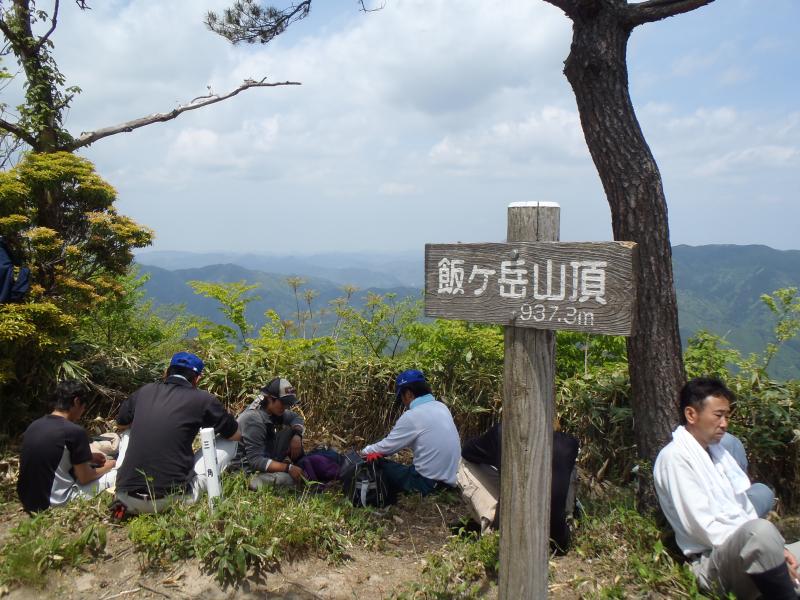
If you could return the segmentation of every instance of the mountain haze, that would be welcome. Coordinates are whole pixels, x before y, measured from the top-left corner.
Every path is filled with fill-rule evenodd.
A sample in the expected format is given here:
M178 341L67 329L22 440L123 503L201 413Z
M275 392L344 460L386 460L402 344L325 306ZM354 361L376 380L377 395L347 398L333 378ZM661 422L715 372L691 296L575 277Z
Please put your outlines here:
M297 276L324 279L332 282L367 288L421 287L424 276L422 252L389 253L375 252L315 254L305 256L258 253L239 253L221 252L195 253L179 251L148 251L137 254L137 263L173 270L196 268L225 264L236 265L250 270L286 276Z
M320 293L311 306L315 311L328 307L330 301L343 295L342 286L348 284L361 288L353 297L353 305L361 306L367 291L419 297L424 279L422 251L415 253L334 253L309 256L282 256L262 254L163 252L145 252L136 257L142 271L151 275L144 290L158 304L183 304L189 312L216 320L221 319L215 302L195 295L186 282L192 280L227 282L245 281L261 285L254 293L262 297L249 306L247 315L251 322L261 325L264 321L263 311L273 308L285 319L296 319L295 296L285 279L293 274L307 281L301 290L301 310L305 310L302 289L312 289ZM673 264L678 300L681 337L684 343L699 330L704 329L724 337L744 355L762 351L771 340L774 318L760 299L761 295L784 287L800 287L800 250L781 251L758 245L722 245L690 246L680 245L673 248ZM800 340L796 338L784 346L775 359L770 372L779 377L800 377ZM212 264L223 259L225 264Z
M170 270L148 265L139 265L140 273L149 277L144 286L145 294L158 305L183 305L188 313L207 318L215 322L225 322L225 317L220 312L216 301L195 294L187 282L195 280L216 283L233 283L242 281L260 286L250 294L259 297L247 306L246 315L248 322L259 328L266 322L264 313L272 308L283 318L297 321L297 300L292 289L288 284L286 275L252 270L235 264L218 264L195 268ZM331 301L344 295L342 284L318 277L302 277L306 281L298 290L300 311L307 311L308 307L303 296L304 290L313 290L319 294L312 300L312 309L316 322L323 309L329 310ZM378 294L395 293L399 299L409 296L419 297L420 289L411 287L399 286L382 288L372 287L360 289L352 296L350 304L361 308L368 293L372 292ZM323 317L319 333L325 333L336 316L330 315Z

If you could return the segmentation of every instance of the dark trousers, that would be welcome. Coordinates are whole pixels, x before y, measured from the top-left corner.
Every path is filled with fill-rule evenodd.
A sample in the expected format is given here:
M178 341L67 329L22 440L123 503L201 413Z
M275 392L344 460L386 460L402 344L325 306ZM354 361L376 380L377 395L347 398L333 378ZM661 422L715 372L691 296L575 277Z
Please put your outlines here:
M399 493L419 493L425 497L443 486L440 482L425 477L418 473L413 465L405 465L383 458L381 466L390 497L394 498Z

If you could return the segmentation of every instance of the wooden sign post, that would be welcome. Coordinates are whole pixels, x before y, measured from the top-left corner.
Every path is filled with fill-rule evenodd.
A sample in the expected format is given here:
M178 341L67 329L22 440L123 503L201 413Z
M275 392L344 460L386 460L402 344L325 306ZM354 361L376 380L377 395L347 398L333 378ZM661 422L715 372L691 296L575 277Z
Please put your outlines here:
M557 203L512 203L508 209L507 243L473 244L426 244L425 273L425 316L505 325L505 344L500 515L500 551L499 598L509 600L547 597L549 541L549 523L555 382L555 329L618 335L631 335L636 294L635 279L636 244L627 242L558 243L560 210Z

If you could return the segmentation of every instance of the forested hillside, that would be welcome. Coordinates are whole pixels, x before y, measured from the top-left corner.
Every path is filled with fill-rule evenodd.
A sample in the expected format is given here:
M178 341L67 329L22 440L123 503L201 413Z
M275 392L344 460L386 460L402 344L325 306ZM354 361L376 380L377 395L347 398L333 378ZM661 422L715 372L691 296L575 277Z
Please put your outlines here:
M248 306L246 315L250 322L260 327L265 322L264 311L272 308L284 319L297 319L297 299L286 278L292 275L301 276L306 281L299 289L300 311L308 311L303 292L311 289L319 294L312 301L312 310L330 310L330 302L343 295L344 284L360 287L350 302L357 307L362 306L367 292L397 294L399 298L419 295L422 278L422 253L380 255L332 254L301 257L255 254L167 252L147 252L138 257L143 272L151 277L143 289L158 304L183 304L188 312L219 322L222 318L213 300L194 294L187 281L233 282L244 281L261 286L253 292L261 298ZM763 351L770 338L774 317L759 297L782 288L800 286L800 250L781 251L764 246L710 245L696 247L681 245L673 248L673 261L680 314L680 331L684 344L701 329L723 337L743 355ZM800 373L800 339L786 342L772 363L769 371L780 378L796 378ZM335 318L332 313L316 315L321 323L320 332L326 332ZM224 260L228 264L214 264L210 261Z
M186 312L221 323L226 319L218 309L219 304L212 299L194 293L188 281L199 281L217 283L233 283L242 281L259 286L250 293L258 298L248 304L245 314L246 320L257 329L266 323L265 311L274 310L283 319L298 322L307 317L310 325L316 327L315 333L327 334L337 318L332 308L332 303L348 294L344 286L329 280L316 277L303 277L301 281L297 281L297 293L288 282L290 278L285 275L247 269L236 264L218 264L199 268L181 269L172 271L145 265L141 266L141 273L149 278L144 285L144 292L158 305L177 305L185 307ZM396 294L398 298L419 297L419 288L401 286L388 288L366 287L352 292L349 304L355 308L362 308L368 294Z
M744 355L762 351L770 340L772 325L776 319L759 297L781 288L800 286L800 250L779 251L765 246L710 245L694 247L681 245L673 248L673 260L680 318L680 327L683 344L698 331L704 329L723 337ZM800 373L800 340L795 339L787 342L772 362L770 372L778 378L797 378Z

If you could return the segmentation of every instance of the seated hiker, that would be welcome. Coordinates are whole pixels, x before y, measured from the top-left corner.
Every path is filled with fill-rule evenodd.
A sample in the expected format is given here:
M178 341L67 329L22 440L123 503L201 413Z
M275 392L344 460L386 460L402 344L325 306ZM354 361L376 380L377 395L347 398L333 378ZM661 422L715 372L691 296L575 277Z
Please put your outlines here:
M388 460L382 461L383 476L391 499L399 492L417 492L425 496L438 489L455 487L460 453L460 439L450 411L445 404L435 399L422 372L418 370L406 370L396 377L396 402L401 402L406 409L387 436L383 440L365 447L361 452L369 460L379 456L389 456L405 448L413 450L413 465L404 465Z
M147 384L136 391L123 402L116 421L123 428L129 428L129 437L124 459L117 478L116 497L129 513L157 512L177 500L186 503L196 502L207 485L202 449L194 454L191 444L201 428L213 427L218 436L216 446L220 471L224 470L236 454L236 441L241 438L237 422L213 395L197 388L204 366L200 358L187 352L179 352L172 357L163 382Z
M482 532L497 528L499 517L497 510L500 492L501 446L502 427L499 422L482 435L467 441L462 448L462 459L458 475L459 486L480 523ZM566 517L574 510L574 493L570 494L570 490L579 446L578 440L569 434L555 431L553 441L551 498L550 519L550 538L555 551L566 552L570 539L570 530Z
M757 482L752 484L746 493L754 507L758 516L763 518L771 511L775 503L775 495L772 489L768 486L762 483ZM720 441L720 445L725 448L734 459L745 474L748 472L748 462L744 446L740 440L732 434L726 432Z
M297 464L303 455L302 437L305 430L303 417L288 409L298 403L294 387L285 379L279 377L272 380L261 389L261 393L237 418L242 435L235 463L250 473L255 473L249 484L251 489L258 489L265 485L293 485L301 480L304 471Z
M783 538L774 525L767 520L759 518L746 492L750 487L750 481L733 458L719 443L726 431L734 395L719 379L702 377L690 380L680 391L680 425L673 433L673 440L660 451L654 466L654 482L660 505L675 534L677 544L688 559L701 589L713 593L732 593L739 599L763 598L773 600L795 599L797 595L797 554L800 542L786 548Z
M87 433L77 422L84 413L89 389L76 379L59 382L52 397L54 407L51 413L36 420L27 428L23 436L17 492L24 509L31 514L53 506L62 505L77 497L91 497L113 485L116 476L115 461L100 454L92 454Z

